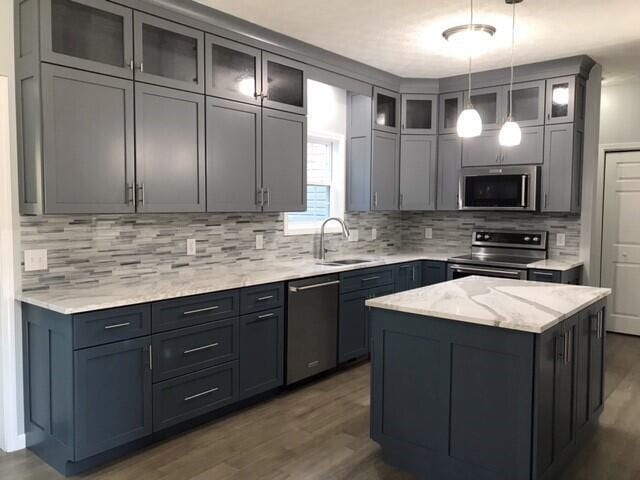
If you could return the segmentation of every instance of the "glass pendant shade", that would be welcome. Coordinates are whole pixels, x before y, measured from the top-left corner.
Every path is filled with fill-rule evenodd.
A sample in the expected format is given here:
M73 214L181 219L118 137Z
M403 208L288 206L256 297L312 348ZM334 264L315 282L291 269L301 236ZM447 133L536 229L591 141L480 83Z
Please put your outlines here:
M470 138L479 136L482 131L482 123L481 118L477 110L470 105L467 105L460 115L457 122L457 133L460 138Z
M499 145L507 147L520 145L522 136L520 126L510 118L504 123L499 133Z

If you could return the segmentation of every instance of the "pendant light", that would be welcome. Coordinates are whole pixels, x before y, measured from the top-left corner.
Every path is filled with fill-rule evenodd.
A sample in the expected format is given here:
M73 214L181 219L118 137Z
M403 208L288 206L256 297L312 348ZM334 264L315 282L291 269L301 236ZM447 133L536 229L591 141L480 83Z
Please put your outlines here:
M482 131L482 122L479 113L473 106L471 102L471 56L470 54L468 60L469 94L465 106L458 119L456 128L458 136L462 138L472 138L480 135ZM469 30L473 29L473 0L470 0L470 17Z
M520 145L522 136L520 127L517 122L513 121L512 113L513 111L513 90L514 68L514 54L515 32L515 5L523 1L524 0L505 0L505 3L512 5L512 28L511 51L510 81L509 98L509 113L506 121L499 132L499 145L507 147Z

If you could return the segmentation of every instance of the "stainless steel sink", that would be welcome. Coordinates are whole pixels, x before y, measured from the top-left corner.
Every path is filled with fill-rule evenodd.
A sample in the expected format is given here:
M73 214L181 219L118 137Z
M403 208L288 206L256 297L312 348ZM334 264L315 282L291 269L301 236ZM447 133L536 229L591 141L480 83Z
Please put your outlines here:
M341 266L358 264L371 262L373 260L363 259L342 259L344 260L326 261L323 263L319 263L322 265L337 266Z

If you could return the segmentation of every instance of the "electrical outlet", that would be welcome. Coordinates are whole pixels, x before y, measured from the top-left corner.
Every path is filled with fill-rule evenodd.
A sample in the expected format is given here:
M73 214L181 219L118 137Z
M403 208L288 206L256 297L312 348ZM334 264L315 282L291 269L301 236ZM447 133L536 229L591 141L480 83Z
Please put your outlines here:
M357 242L359 238L359 234L357 229L350 229L350 234L348 240L348 241L353 242Z
M264 249L264 242L263 235L261 234L256 234L256 247L254 247L258 250Z
M432 228L428 227L426 227L424 232L425 238L426 239L432 239L433 237L433 235Z
M187 255L190 256L195 256L196 254L196 239L187 239Z
M35 249L31 250L24 250L24 265L25 271L30 271L47 270L48 268L47 249Z
M371 229L371 240L376 240L377 238L377 227L376 229L375 227Z
M556 245L561 247L565 246L566 242L566 235L563 233L558 233L556 236Z

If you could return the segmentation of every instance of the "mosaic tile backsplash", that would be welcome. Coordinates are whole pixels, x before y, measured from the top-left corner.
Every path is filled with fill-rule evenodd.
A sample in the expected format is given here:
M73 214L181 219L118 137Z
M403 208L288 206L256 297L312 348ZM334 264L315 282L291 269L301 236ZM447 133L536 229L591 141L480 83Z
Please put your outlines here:
M207 269L214 265L282 259L308 258L319 251L319 235L285 236L283 214L161 214L155 215L124 215L26 216L21 218L21 249L47 248L49 270L22 273L22 286L25 291L70 285L109 284L120 280L156 275L183 269ZM329 235L328 248L337 249L339 255L360 254L376 255L401 251L455 252L469 250L472 229L479 226L500 229L525 229L546 230L551 233L550 257L575 256L579 250L580 225L579 216L491 212L425 212L421 213L354 213L344 215L349 228L358 230L359 242L347 242L338 234ZM189 237L197 240L197 256L186 256L186 241ZM555 247L555 233L566 233L566 247ZM264 235L264 250L255 250L255 236L258 232ZM424 239L424 227L433 228L433 240ZM377 228L377 240L371 240L371 230Z

